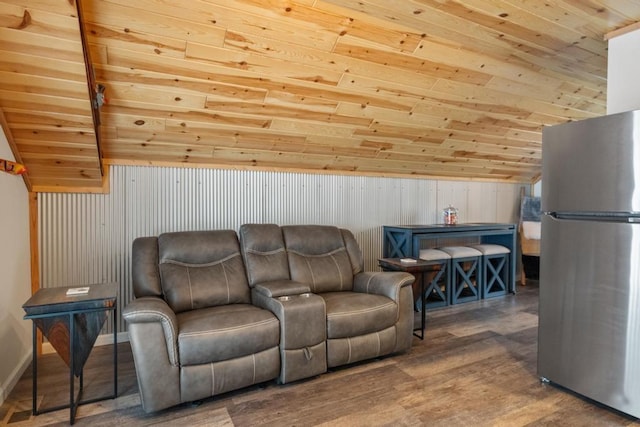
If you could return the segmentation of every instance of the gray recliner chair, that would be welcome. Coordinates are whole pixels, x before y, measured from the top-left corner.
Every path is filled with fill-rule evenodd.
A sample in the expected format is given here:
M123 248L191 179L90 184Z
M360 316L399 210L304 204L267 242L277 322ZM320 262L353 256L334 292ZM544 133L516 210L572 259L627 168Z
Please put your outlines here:
M287 253L291 279L297 282L309 283L311 292L323 298L326 307L327 367L334 367L376 357L409 350L412 343L413 317L413 297L411 285L414 279L412 275L401 272L365 272L362 253L352 233L348 230L330 226L310 225L281 226Z
M278 318L269 311L252 304L249 287L236 233L229 230L168 233L155 237L138 238L134 241L132 270L135 299L124 309L123 316L127 323L134 359L142 404L145 411L150 412L277 378L280 372L280 327Z
M401 272L364 272L362 253L351 231L331 226L313 225L278 226L273 224L245 224L239 230L242 250L255 303L278 313L286 314L287 307L301 307L302 318L291 322L279 315L282 331L292 338L280 345L285 382L287 376L297 379L317 373L325 365L329 368L390 354L409 350L412 342L413 312L412 275ZM307 359L293 356L301 352L307 355Z

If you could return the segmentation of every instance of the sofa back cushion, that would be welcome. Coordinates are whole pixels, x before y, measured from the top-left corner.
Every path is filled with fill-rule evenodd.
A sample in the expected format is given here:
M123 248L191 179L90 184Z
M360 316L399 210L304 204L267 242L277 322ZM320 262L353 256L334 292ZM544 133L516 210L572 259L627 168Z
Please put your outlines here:
M243 262L236 233L231 230L217 230L213 231L198 231L167 233L158 236L159 268L163 293L168 304L177 313L189 310L235 303L250 303L250 291L247 281Z
M279 226L274 224L245 224L240 227L239 232L241 249L246 268L249 284L252 288L255 284L290 279L289 272L289 267L282 232Z
M132 247L132 284L135 298L151 296L156 297L162 297L162 290L159 272L158 259L158 237L141 237L134 239Z
M364 261L363 257L362 252L358 244L350 230L344 229L340 229L345 245L348 254L350 259L354 276L359 273L364 272Z
M288 256L291 279L295 281L309 284L313 293L323 292L353 290L353 268L340 229L331 226L309 225L298 225L296 226L282 226L282 232Z

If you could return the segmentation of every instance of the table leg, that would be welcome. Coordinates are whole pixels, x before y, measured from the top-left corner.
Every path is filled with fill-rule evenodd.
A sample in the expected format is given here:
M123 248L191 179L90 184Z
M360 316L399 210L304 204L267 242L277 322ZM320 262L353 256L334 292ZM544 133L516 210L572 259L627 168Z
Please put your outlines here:
M113 379L114 387L114 394L113 398L117 398L117 329L116 331L117 325L117 309L114 305L114 309L112 313L113 321L113 355L114 367L113 365L114 375Z
M75 328L74 321L74 316L71 312L69 315L69 328L70 332L69 343L69 351L70 383L70 396L69 400L70 404L70 424L73 425L75 421L74 400L74 370L75 372L74 343Z
M422 273L420 272L414 272L416 273L411 273L414 277L414 281L412 284L412 289L414 297L414 305L419 300L420 296L420 285L422 282Z
M425 331L426 317L426 305L427 299L425 295L424 283L425 279L425 275L426 274L422 273L420 279L421 279L420 286L420 295L422 307L421 312L421 335L419 339L424 340Z
M37 404L37 360L38 356L37 351L37 327L35 321L32 321L33 338L32 339L32 352L33 350L32 359L32 376L33 374L32 383L32 413L34 416L38 415Z
M417 273L412 273L415 279L412 286L414 294L414 302L420 300L421 304L421 317L420 336L415 331L413 335L423 340L424 336L426 317L426 306L425 308L426 301L424 297L424 273L420 272L415 272ZM418 296L416 299L416 293ZM414 331L416 330L414 327Z

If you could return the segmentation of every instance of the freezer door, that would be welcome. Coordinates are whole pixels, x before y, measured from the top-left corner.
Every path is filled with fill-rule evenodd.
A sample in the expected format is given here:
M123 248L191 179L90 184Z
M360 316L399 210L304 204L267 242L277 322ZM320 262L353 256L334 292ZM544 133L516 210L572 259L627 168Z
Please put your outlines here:
M640 224L561 220L545 215L542 219L538 357L538 372L540 376L590 398L640 418Z
M615 211L632 212L640 211L640 111L633 111L543 128L542 163L542 210L548 212L568 211L573 212L611 212Z

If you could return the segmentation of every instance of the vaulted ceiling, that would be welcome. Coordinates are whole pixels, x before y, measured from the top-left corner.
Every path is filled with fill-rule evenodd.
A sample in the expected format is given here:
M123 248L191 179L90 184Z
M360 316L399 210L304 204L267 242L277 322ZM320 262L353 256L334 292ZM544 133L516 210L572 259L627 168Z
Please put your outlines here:
M73 0L0 0L0 122L17 159L27 166L26 183L32 191L102 191L109 164L176 165L400 176L531 182L540 177L542 126L606 114L607 33L640 21L640 2L633 0L251 0L82 0L78 6ZM105 88L106 105L92 109L98 84Z

